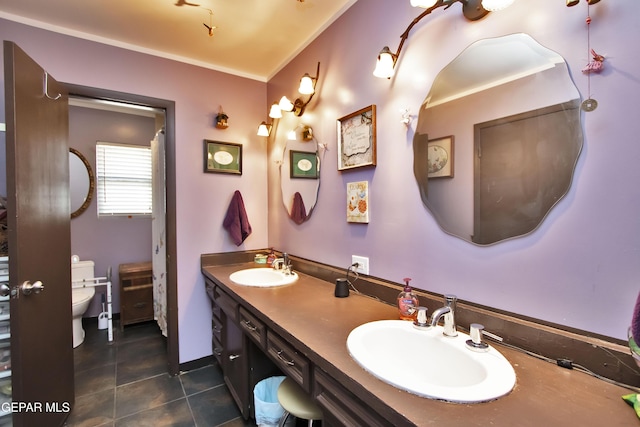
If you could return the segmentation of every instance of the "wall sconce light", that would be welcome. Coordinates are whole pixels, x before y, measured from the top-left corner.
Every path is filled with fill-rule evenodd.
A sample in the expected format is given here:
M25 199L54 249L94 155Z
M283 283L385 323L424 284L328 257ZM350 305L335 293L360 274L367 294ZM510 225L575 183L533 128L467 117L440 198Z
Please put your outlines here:
M269 117L276 119L277 118L282 118L282 111L278 104L274 102L270 108Z
M298 128L302 128L301 133L301 139L304 141L311 141L313 138L313 131L311 127L303 124L300 124L297 126L288 133L287 139L294 141L298 139L298 135L297 130Z
M569 7L577 5L579 2L579 0L566 0L566 5ZM597 3L601 0L587 0L587 4L590 5L592 5Z
M282 117L281 112L279 117L272 115L272 113L279 114L274 111L274 107L276 107L281 111L293 112L297 116L303 116L306 107L310 102L314 95L319 76L320 62L318 62L316 76L312 77L307 73L304 74L300 81L298 92L303 95L309 95L309 98L305 101L298 97L293 103L284 95L280 100L278 104L274 103L271 108L270 117L274 118L278 118Z
M269 137L272 128L272 124L269 124L264 121L259 125L257 133L258 136Z
M502 9L510 5L515 0L411 0L411 6L425 8L426 10L413 20L401 35L401 40L396 53L392 53L387 45L379 53L373 75L380 78L391 78L394 74L394 69L404 44L411 30L417 23L434 10L441 7L447 9L454 4L458 2L462 4L462 11L465 18L471 21L475 21L487 15L490 11Z

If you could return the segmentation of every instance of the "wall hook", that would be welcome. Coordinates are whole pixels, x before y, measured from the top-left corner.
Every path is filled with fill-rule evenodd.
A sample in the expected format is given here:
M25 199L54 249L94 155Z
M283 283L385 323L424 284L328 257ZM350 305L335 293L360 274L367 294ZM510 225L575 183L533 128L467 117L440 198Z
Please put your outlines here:
M59 92L55 97L51 97L48 93L48 74L45 70L44 77L44 95L48 98L53 100L57 100L62 96Z

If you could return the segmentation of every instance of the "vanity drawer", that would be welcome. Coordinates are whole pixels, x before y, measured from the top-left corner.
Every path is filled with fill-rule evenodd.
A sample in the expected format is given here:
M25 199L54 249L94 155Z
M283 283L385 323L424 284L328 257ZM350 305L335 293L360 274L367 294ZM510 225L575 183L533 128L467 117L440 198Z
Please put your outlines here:
M230 320L237 324L238 320L238 308L239 304L219 287L216 286L214 293L214 301L226 315L228 320Z
M222 365L222 358L224 349L221 343L221 340L219 339L214 335L212 338L212 351L214 356L220 365L221 367Z
M267 342L267 330L264 324L246 310L244 307L240 306L239 311L240 325L244 332L255 342L256 342L261 349L265 349Z
M375 412L354 395L339 384L323 371L317 368L314 373L315 383L314 392L316 401L322 409L325 419L322 420L329 425L360 426L381 427L393 427L394 425Z
M220 320L214 317L213 316L212 323L212 336L218 339L218 341L222 341L222 325Z
M297 352L279 336L269 330L267 332L267 353L276 363L283 373L298 383L306 392L310 392L310 365L308 360L304 355Z

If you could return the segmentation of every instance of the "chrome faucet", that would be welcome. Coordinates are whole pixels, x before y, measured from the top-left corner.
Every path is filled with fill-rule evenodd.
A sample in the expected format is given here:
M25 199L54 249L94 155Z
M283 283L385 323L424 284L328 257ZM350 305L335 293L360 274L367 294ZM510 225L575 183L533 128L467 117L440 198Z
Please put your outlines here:
M275 259L272 263L273 268L276 270L283 270L285 275L290 275L291 273L291 263L289 259L289 257L287 253L283 253L283 257Z
M434 311L432 316L430 326L436 326L441 318L444 317L444 328L443 335L453 337L457 336L457 329L455 321L455 313L457 296L448 294L444 296L444 306Z

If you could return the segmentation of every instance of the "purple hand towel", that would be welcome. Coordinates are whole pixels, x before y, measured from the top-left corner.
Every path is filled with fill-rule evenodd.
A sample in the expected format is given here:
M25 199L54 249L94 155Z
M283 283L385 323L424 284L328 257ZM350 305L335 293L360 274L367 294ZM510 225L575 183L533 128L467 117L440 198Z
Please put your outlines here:
M292 207L290 216L293 221L298 225L303 223L307 218L306 209L302 197L298 191L294 195Z
M631 326L632 336L637 344L640 340L640 294L639 292L634 309Z
M252 230L245 209L243 199L240 192L236 190L232 198L222 225L228 232L236 246L240 246L245 239L251 234Z

